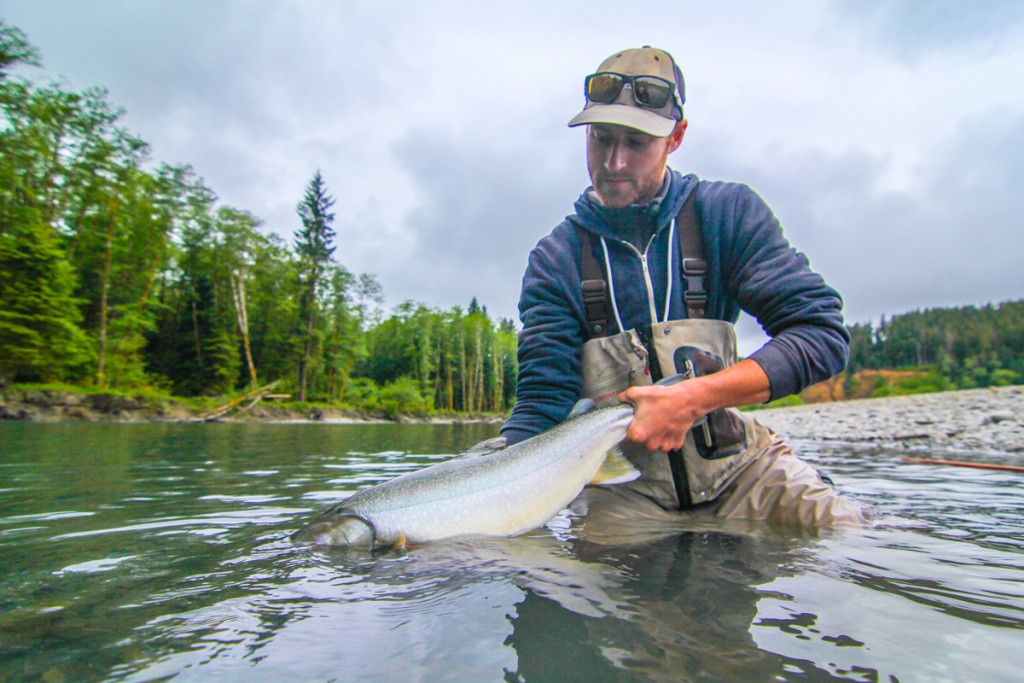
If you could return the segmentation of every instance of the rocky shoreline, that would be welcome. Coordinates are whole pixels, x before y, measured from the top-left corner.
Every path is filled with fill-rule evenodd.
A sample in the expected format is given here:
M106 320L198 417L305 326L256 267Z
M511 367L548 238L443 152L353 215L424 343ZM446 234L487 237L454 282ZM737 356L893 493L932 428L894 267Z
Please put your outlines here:
M1024 387L1003 387L894 397L808 404L801 406L758 410L755 416L790 441L848 442L862 447L934 454L980 454L1010 456L1012 462L1024 465ZM0 420L38 422L86 421L101 422L184 422L200 420L201 416L183 404L163 399L103 394L90 395L46 390L0 392ZM245 412L218 418L222 422L295 422L349 424L392 422L436 423L469 422L501 423L502 415L446 415L390 420L380 415L323 406L285 406L264 402Z
M1024 464L1024 387L1015 386L814 404L756 411L757 418L789 440L829 441L851 443L866 447L890 450L903 450L918 455L933 454L951 456L962 454L1010 456L1009 463Z

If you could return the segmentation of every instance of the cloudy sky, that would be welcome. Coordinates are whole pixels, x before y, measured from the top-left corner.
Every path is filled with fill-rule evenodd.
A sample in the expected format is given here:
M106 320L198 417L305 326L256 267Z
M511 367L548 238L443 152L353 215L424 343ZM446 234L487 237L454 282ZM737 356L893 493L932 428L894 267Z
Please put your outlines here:
M259 215L266 229L289 237L298 224L295 206L314 171L320 168L336 201L337 259L351 271L375 273L390 305L409 299L444 308L478 299L493 315L513 318L528 250L565 216L587 184L583 131L564 125L582 107L582 79L613 51L650 43L674 54L686 77L689 131L671 166L706 178L748 182L779 214L789 238L845 297L848 323L916 309L1017 300L1024 295L1024 3L1016 0L835 0L607 2L397 2L321 0L0 0L0 19L21 28L44 55L43 77L63 79L70 87L105 86L113 102L127 109L122 123L150 144L155 161L191 164L224 203ZM755 323L741 325L744 353L761 342Z

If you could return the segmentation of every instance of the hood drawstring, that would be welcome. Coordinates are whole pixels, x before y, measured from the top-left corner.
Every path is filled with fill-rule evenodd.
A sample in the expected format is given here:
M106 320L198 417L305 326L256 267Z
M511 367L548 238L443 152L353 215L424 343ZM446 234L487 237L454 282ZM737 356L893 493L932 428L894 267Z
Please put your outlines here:
M624 242L640 257L644 264L644 273L649 305L652 319L651 325L668 321L670 308L672 291L674 284L672 263L677 223L675 218L670 225L668 233L667 264L667 280L663 315L659 321L653 301L653 285L646 264L646 255L658 234L653 235L642 255L632 244ZM611 262L605 236L601 236L600 238L606 269L609 293L614 317L619 330L624 331L620 313L618 308Z

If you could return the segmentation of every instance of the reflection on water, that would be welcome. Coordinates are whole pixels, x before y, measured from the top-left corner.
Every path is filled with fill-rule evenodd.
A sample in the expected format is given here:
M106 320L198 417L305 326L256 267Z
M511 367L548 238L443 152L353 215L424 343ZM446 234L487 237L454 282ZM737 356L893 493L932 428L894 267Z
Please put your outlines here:
M247 680L659 681L698 680L1018 680L1024 615L1024 496L1022 475L903 463L897 454L866 453L802 444L807 457L826 467L847 493L875 505L884 521L875 529L811 535L757 526L711 524L644 535L642 544L610 545L584 540L579 520L564 513L547 527L516 539L462 539L381 555L293 547L287 536L317 512L364 486L424 466L494 434L494 426L164 425L0 425L0 680Z

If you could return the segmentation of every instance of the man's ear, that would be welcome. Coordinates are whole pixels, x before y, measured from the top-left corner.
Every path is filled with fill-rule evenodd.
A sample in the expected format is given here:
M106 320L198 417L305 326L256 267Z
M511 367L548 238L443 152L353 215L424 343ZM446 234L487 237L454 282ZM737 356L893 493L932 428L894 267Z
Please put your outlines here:
M681 144L688 126L688 122L685 118L678 122L673 130L669 135L670 141L668 152L671 153L678 149Z

